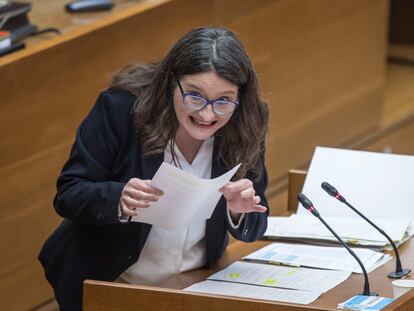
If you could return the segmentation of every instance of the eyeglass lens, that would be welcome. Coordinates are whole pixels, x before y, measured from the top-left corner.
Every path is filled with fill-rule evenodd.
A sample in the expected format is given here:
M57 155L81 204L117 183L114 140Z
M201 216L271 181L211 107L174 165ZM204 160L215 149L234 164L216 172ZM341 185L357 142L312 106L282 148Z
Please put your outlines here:
M228 101L221 100L217 100L212 103L213 109L214 112L218 114L227 114L232 113L235 109L235 103ZM196 110L200 110L204 108L207 102L207 100L201 97L187 94L184 98L184 103L188 108Z

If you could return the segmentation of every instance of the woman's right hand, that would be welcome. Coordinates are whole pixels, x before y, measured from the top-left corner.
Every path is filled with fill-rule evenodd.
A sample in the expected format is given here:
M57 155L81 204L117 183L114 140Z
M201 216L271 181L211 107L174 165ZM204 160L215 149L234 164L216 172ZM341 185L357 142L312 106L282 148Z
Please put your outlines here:
M151 180L143 180L136 178L131 178L128 182L124 187L122 191L119 203L119 207L122 214L122 216L134 216L138 215L137 208L146 208L150 206L152 202L156 202L163 193L161 190L150 186Z

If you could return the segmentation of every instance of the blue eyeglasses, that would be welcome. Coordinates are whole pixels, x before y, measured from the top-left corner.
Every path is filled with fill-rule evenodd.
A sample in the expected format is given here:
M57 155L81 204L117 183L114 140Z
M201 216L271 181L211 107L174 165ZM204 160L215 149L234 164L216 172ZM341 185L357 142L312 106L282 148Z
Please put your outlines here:
M203 110L207 105L211 105L214 113L218 115L228 115L234 112L237 107L238 107L239 103L238 101L232 101L223 99L211 100L205 98L200 95L196 95L192 93L188 93L184 92L179 79L177 82L183 98L183 102L186 107L192 110L199 111Z

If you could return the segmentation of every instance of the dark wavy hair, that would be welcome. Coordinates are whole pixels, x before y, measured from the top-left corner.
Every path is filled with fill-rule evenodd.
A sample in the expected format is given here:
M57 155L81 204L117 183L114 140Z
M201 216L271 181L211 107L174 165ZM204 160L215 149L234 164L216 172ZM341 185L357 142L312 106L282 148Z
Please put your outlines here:
M138 97L133 110L134 122L142 144L144 155L159 153L164 151L169 140L174 140L179 124L173 107L173 91L177 86L177 82L182 76L204 72L213 71L223 78L233 83L239 87L238 97L240 104L231 117L228 123L215 133L215 141L218 151L217 158L228 168L241 162L243 163L236 176L238 178L245 177L248 171L256 180L261 174L260 156L264 151L268 122L268 109L266 104L260 100L258 92L258 79L249 57L241 43L234 33L226 29L216 28L198 28L189 32L174 45L162 61L151 64L141 64L129 65L115 75L109 88L115 90L126 90Z

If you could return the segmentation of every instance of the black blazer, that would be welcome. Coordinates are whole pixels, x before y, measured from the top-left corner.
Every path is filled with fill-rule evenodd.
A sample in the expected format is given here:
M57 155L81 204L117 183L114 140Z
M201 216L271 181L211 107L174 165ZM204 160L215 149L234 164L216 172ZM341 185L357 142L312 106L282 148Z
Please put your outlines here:
M142 156L141 147L133 124L131 110L136 99L131 93L106 91L101 93L94 107L80 126L69 158L62 170L57 182L57 193L54 200L54 206L57 212L64 220L46 241L39 255L39 259L44 268L46 277L54 289L55 295L62 311L69 310L80 310L82 301L82 282L86 279L113 281L129 267L137 261L152 226L144 223L120 223L118 217L118 202L125 183L132 178L151 179L163 161L163 153L150 156ZM229 224L226 213L226 201L222 196L206 226L206 267L222 256L228 241L228 231L237 239L249 242L260 238L267 228L267 213L248 213L239 228L234 230ZM267 177L262 158L263 171L262 178L254 184L255 190L261 197L261 204L268 206L264 194L267 184ZM216 158L216 147L214 145L212 171L212 179L226 172L228 168L223 167Z

